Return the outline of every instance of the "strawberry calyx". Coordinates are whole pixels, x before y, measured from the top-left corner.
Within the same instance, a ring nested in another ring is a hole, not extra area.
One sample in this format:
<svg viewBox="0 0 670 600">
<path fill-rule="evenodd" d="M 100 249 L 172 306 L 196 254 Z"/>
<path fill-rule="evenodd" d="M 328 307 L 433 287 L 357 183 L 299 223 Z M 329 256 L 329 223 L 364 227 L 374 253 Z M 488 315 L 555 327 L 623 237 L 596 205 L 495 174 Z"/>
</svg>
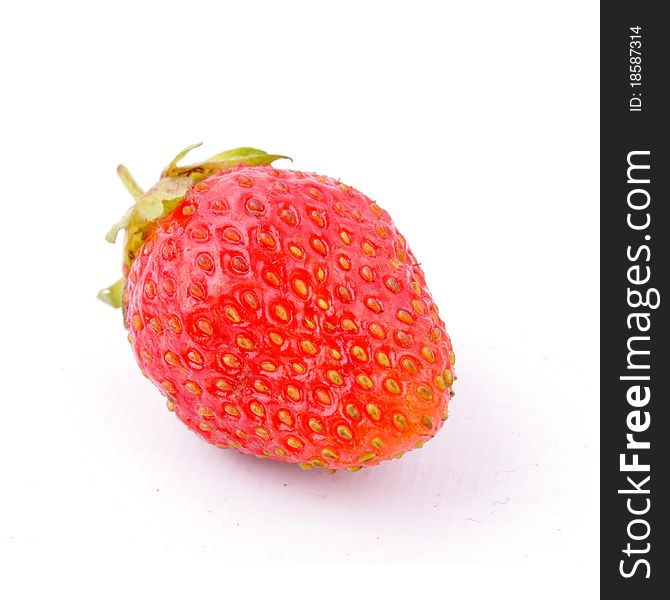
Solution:
<svg viewBox="0 0 670 600">
<path fill-rule="evenodd" d="M 124 215 L 107 233 L 105 239 L 114 244 L 120 231 L 124 229 L 123 277 L 108 287 L 101 290 L 98 295 L 99 299 L 115 308 L 122 307 L 122 298 L 126 283 L 126 279 L 134 260 L 150 232 L 155 221 L 173 210 L 192 186 L 223 169 L 245 164 L 250 166 L 270 164 L 276 160 L 289 157 L 284 155 L 270 154 L 258 149 L 247 147 L 241 147 L 219 153 L 202 162 L 184 166 L 177 165 L 190 151 L 202 144 L 198 143 L 185 148 L 165 167 L 158 182 L 145 193 L 124 165 L 119 165 L 117 169 L 118 175 L 135 202 Z"/>
</svg>

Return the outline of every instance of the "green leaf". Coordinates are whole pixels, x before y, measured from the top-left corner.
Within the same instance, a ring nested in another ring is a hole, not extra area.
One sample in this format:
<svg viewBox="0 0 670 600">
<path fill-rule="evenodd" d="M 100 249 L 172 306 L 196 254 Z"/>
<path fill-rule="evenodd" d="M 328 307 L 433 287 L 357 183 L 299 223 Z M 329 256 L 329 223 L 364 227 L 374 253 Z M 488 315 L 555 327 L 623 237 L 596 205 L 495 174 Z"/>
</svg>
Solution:
<svg viewBox="0 0 670 600">
<path fill-rule="evenodd" d="M 182 159 L 192 150 L 202 145 L 202 141 L 191 145 L 187 147 L 180 152 L 175 157 L 168 165 L 164 171 L 164 175 L 170 170 L 176 166 L 178 162 Z"/>
<path fill-rule="evenodd" d="M 283 158 L 291 160 L 289 156 L 268 153 L 259 149 L 248 147 L 241 147 L 222 152 L 203 162 L 178 167 L 177 163 L 187 152 L 198 144 L 188 148 L 177 156 L 163 171 L 163 177 L 189 177 L 193 183 L 197 183 L 222 169 L 234 167 L 241 163 L 252 166 L 270 164 L 276 160 Z"/>
<path fill-rule="evenodd" d="M 241 147 L 219 153 L 207 159 L 206 163 L 219 163 L 225 165 L 221 168 L 228 166 L 235 166 L 240 163 L 251 165 L 269 164 L 276 160 L 283 158 L 291 160 L 290 157 L 283 155 L 271 154 L 259 149 L 247 147 Z"/>
<path fill-rule="evenodd" d="M 267 152 L 259 149 L 248 147 L 241 147 L 221 152 L 207 159 L 205 162 L 216 162 L 232 160 L 241 160 L 246 157 L 251 157 L 261 155 L 267 155 Z"/>
<path fill-rule="evenodd" d="M 142 189 L 138 185 L 129 171 L 124 165 L 119 165 L 117 168 L 117 173 L 124 185 L 131 195 L 135 200 L 139 199 L 144 193 Z"/>
<path fill-rule="evenodd" d="M 110 228 L 105 237 L 106 241 L 110 243 L 115 243 L 119 232 L 127 228 L 135 209 L 134 205 L 133 207 L 129 208 L 122 218 Z"/>
<path fill-rule="evenodd" d="M 185 177 L 170 177 L 161 179 L 156 185 L 136 199 L 136 203 L 124 215 L 106 234 L 105 239 L 111 243 L 115 242 L 121 230 L 136 229 L 140 224 L 154 221 L 168 212 L 167 207 L 171 207 L 170 211 L 181 200 L 186 192 L 192 186 L 192 179 Z"/>
<path fill-rule="evenodd" d="M 122 304 L 122 297 L 126 282 L 125 278 L 122 278 L 110 286 L 101 290 L 97 296 L 97 298 L 115 308 L 120 308 Z"/>
<path fill-rule="evenodd" d="M 164 214 L 164 202 L 168 202 L 178 198 L 182 198 L 186 192 L 192 185 L 192 180 L 187 177 L 168 177 L 162 179 L 138 200 L 135 206 L 135 216 L 144 221 L 151 221 L 155 220 Z"/>
</svg>

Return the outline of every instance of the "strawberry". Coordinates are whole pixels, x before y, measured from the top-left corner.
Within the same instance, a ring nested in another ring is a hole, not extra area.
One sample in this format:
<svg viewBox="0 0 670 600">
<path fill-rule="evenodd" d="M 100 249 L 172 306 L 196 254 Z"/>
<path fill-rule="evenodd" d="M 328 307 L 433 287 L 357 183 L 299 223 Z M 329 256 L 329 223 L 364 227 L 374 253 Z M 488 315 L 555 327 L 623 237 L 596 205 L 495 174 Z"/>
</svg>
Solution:
<svg viewBox="0 0 670 600">
<path fill-rule="evenodd" d="M 417 261 L 388 214 L 362 193 L 331 178 L 298 171 L 276 169 L 270 164 L 280 156 L 248 148 L 235 149 L 193 166 L 177 166 L 190 147 L 172 161 L 155 187 L 144 194 L 123 166 L 118 171 L 137 203 L 107 237 L 112 242 L 121 228 L 126 230 L 123 279 L 101 293 L 101 299 L 123 308 L 130 342 L 141 371 L 167 396 L 167 405 L 188 427 L 212 444 L 303 466 L 355 470 L 398 456 L 430 439 L 445 421 L 454 378 L 452 346 Z"/>
</svg>

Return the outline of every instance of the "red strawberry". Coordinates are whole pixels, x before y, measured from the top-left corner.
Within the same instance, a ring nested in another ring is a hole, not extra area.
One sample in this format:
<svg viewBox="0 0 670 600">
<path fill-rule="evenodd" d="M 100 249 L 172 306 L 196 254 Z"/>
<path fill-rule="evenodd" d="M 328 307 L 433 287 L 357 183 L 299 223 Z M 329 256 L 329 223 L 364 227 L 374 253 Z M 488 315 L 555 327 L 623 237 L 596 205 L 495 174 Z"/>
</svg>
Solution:
<svg viewBox="0 0 670 600">
<path fill-rule="evenodd" d="M 430 439 L 445 421 L 454 377 L 452 347 L 417 261 L 388 214 L 363 194 L 331 178 L 297 171 L 279 170 L 268 164 L 281 157 L 250 149 L 237 149 L 190 167 L 177 167 L 186 150 L 167 167 L 158 185 L 144 195 L 123 167 L 119 172 L 138 202 L 109 237 L 126 228 L 126 278 L 103 292 L 103 299 L 117 305 L 122 292 L 129 338 L 141 370 L 167 397 L 167 407 L 204 439 L 215 445 L 301 465 L 353 470 L 398 456 Z"/>
</svg>

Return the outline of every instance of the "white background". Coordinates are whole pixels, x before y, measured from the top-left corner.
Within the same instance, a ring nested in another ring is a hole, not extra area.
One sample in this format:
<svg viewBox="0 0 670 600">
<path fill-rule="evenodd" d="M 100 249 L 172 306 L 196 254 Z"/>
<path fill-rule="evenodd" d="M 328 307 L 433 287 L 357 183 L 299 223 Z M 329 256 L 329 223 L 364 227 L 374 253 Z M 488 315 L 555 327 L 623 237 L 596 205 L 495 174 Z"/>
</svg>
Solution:
<svg viewBox="0 0 670 600">
<path fill-rule="evenodd" d="M 126 598 L 252 595 L 347 598 L 437 594 L 462 598 L 596 598 L 598 558 L 598 27 L 596 2 L 239 2 L 16 2 L 4 7 L 0 31 L 3 90 L 0 99 L 2 190 L 1 388 L 0 595 L 5 598 Z M 254 459 L 205 445 L 165 410 L 161 395 L 139 374 L 124 336 L 120 315 L 94 299 L 99 288 L 117 279 L 121 248 L 106 245 L 102 236 L 130 203 L 113 170 L 123 160 L 145 187 L 152 184 L 166 161 L 187 144 L 205 141 L 200 157 L 245 144 L 293 156 L 295 167 L 336 176 L 364 191 L 390 212 L 421 262 L 454 342 L 459 378 L 448 424 L 424 449 L 374 469 L 333 475 Z"/>
</svg>

